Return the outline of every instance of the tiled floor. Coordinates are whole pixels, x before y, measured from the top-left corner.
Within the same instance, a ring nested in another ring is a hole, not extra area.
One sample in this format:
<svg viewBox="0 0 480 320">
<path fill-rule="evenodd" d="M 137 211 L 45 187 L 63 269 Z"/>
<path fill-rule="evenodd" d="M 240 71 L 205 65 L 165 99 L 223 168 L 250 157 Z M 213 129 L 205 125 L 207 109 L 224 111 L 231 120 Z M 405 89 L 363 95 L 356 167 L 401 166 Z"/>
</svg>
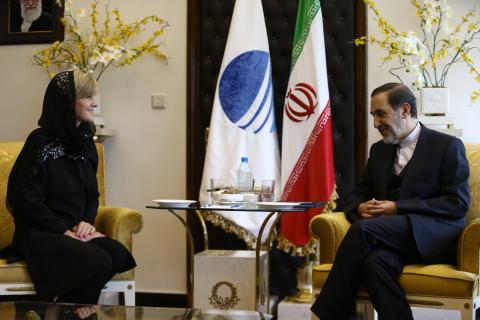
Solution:
<svg viewBox="0 0 480 320">
<path fill-rule="evenodd" d="M 310 306 L 307 304 L 296 304 L 291 302 L 283 301 L 278 305 L 278 320 L 311 320 Z M 426 308 L 412 308 L 413 314 L 415 320 L 460 320 L 460 311 L 450 310 L 428 309 Z M 359 317 L 359 320 L 365 319 L 366 318 Z"/>
<path fill-rule="evenodd" d="M 429 309 L 425 308 L 412 308 L 413 313 L 414 317 L 415 320 L 459 320 L 460 318 L 460 311 L 450 310 Z"/>
</svg>

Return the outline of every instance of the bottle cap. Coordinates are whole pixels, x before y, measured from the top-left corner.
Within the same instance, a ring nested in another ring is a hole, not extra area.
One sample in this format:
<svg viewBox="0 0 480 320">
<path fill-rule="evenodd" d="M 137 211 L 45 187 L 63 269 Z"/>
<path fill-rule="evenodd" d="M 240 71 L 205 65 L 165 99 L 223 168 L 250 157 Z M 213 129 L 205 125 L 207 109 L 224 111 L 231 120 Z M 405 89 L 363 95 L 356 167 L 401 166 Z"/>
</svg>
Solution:
<svg viewBox="0 0 480 320">
<path fill-rule="evenodd" d="M 248 157 L 241 157 L 241 162 L 243 163 L 244 162 L 248 162 Z"/>
</svg>

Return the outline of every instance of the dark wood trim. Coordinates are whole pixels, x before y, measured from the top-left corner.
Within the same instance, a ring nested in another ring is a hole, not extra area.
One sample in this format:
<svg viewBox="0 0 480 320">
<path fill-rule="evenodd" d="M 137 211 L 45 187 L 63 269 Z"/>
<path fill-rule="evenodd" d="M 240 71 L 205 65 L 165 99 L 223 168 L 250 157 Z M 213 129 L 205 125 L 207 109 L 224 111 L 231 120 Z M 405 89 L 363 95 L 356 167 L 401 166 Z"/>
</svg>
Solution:
<svg viewBox="0 0 480 320">
<path fill-rule="evenodd" d="M 357 149 L 356 152 L 356 176 L 359 177 L 366 163 L 367 155 L 367 141 L 368 137 L 367 118 L 367 58 L 366 45 L 355 47 L 355 58 L 356 70 L 355 77 L 356 89 L 355 87 L 357 108 L 356 117 L 356 129 L 355 136 Z M 356 16 L 355 23 L 355 38 L 367 35 L 367 25 L 366 6 L 362 0 L 356 0 L 355 7 Z"/>
<path fill-rule="evenodd" d="M 195 85 L 200 82 L 199 63 L 198 59 L 200 56 L 200 42 L 201 38 L 198 30 L 200 29 L 200 20 L 201 0 L 188 0 L 187 9 L 187 110 L 187 169 L 186 167 L 187 174 L 186 178 L 187 194 L 188 199 L 198 199 L 198 188 L 195 174 L 203 161 L 202 154 L 197 153 L 198 146 L 202 145 L 202 138 L 200 134 L 201 130 L 200 125 L 198 108 L 196 104 L 199 99 L 200 94 L 198 85 Z M 193 306 L 193 289 L 187 280 L 187 306 Z M 187 240 L 187 276 L 194 270 L 190 270 L 193 262 L 191 257 L 188 253 L 190 250 Z M 192 215 L 187 214 L 187 223 L 190 227 L 193 223 L 191 220 Z"/>
<path fill-rule="evenodd" d="M 140 292 L 136 292 L 136 306 L 155 307 L 180 308 L 187 308 L 187 299 L 188 299 L 186 294 L 172 294 L 160 293 Z"/>
<path fill-rule="evenodd" d="M 187 21 L 188 19 L 187 34 L 187 198 L 197 199 L 198 195 L 198 189 L 196 186 L 197 182 L 195 177 L 196 167 L 194 164 L 203 163 L 203 159 L 196 151 L 199 145 L 203 145 L 202 138 L 199 134 L 201 131 L 197 103 L 200 97 L 199 86 L 195 84 L 200 81 L 199 64 L 198 58 L 200 55 L 200 36 L 198 31 L 200 26 L 199 15 L 201 0 L 188 0 Z"/>
</svg>

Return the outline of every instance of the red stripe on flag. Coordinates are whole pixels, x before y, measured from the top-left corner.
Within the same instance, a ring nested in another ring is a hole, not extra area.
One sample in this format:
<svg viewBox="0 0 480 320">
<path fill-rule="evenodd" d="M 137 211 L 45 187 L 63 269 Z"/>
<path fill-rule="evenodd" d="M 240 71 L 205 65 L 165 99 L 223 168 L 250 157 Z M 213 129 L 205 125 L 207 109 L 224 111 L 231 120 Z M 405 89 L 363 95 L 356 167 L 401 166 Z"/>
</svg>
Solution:
<svg viewBox="0 0 480 320">
<path fill-rule="evenodd" d="M 315 127 L 311 134 L 303 152 L 296 164 L 285 186 L 282 196 L 282 201 L 323 201 L 328 202 L 333 191 L 335 182 L 332 137 L 332 129 L 330 113 L 330 105 L 328 101 L 327 106 L 319 118 Z M 304 246 L 310 240 L 309 225 L 310 219 L 321 212 L 322 208 L 311 209 L 303 213 L 287 213 L 282 216 L 281 221 L 281 232 L 289 241 L 298 246 Z"/>
</svg>

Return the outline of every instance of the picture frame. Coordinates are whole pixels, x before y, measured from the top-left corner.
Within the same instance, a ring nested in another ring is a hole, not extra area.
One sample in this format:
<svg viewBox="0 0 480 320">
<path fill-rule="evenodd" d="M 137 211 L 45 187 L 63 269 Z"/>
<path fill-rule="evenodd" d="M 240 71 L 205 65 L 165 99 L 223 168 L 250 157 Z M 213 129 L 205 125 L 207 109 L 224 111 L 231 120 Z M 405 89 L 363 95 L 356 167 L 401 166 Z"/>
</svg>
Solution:
<svg viewBox="0 0 480 320">
<path fill-rule="evenodd" d="M 56 0 L 0 0 L 0 45 L 21 44 L 46 43 L 52 43 L 56 41 L 63 41 L 64 37 L 64 29 L 61 20 L 63 16 L 63 8 L 64 0 L 61 0 L 61 6 L 58 5 Z"/>
</svg>

